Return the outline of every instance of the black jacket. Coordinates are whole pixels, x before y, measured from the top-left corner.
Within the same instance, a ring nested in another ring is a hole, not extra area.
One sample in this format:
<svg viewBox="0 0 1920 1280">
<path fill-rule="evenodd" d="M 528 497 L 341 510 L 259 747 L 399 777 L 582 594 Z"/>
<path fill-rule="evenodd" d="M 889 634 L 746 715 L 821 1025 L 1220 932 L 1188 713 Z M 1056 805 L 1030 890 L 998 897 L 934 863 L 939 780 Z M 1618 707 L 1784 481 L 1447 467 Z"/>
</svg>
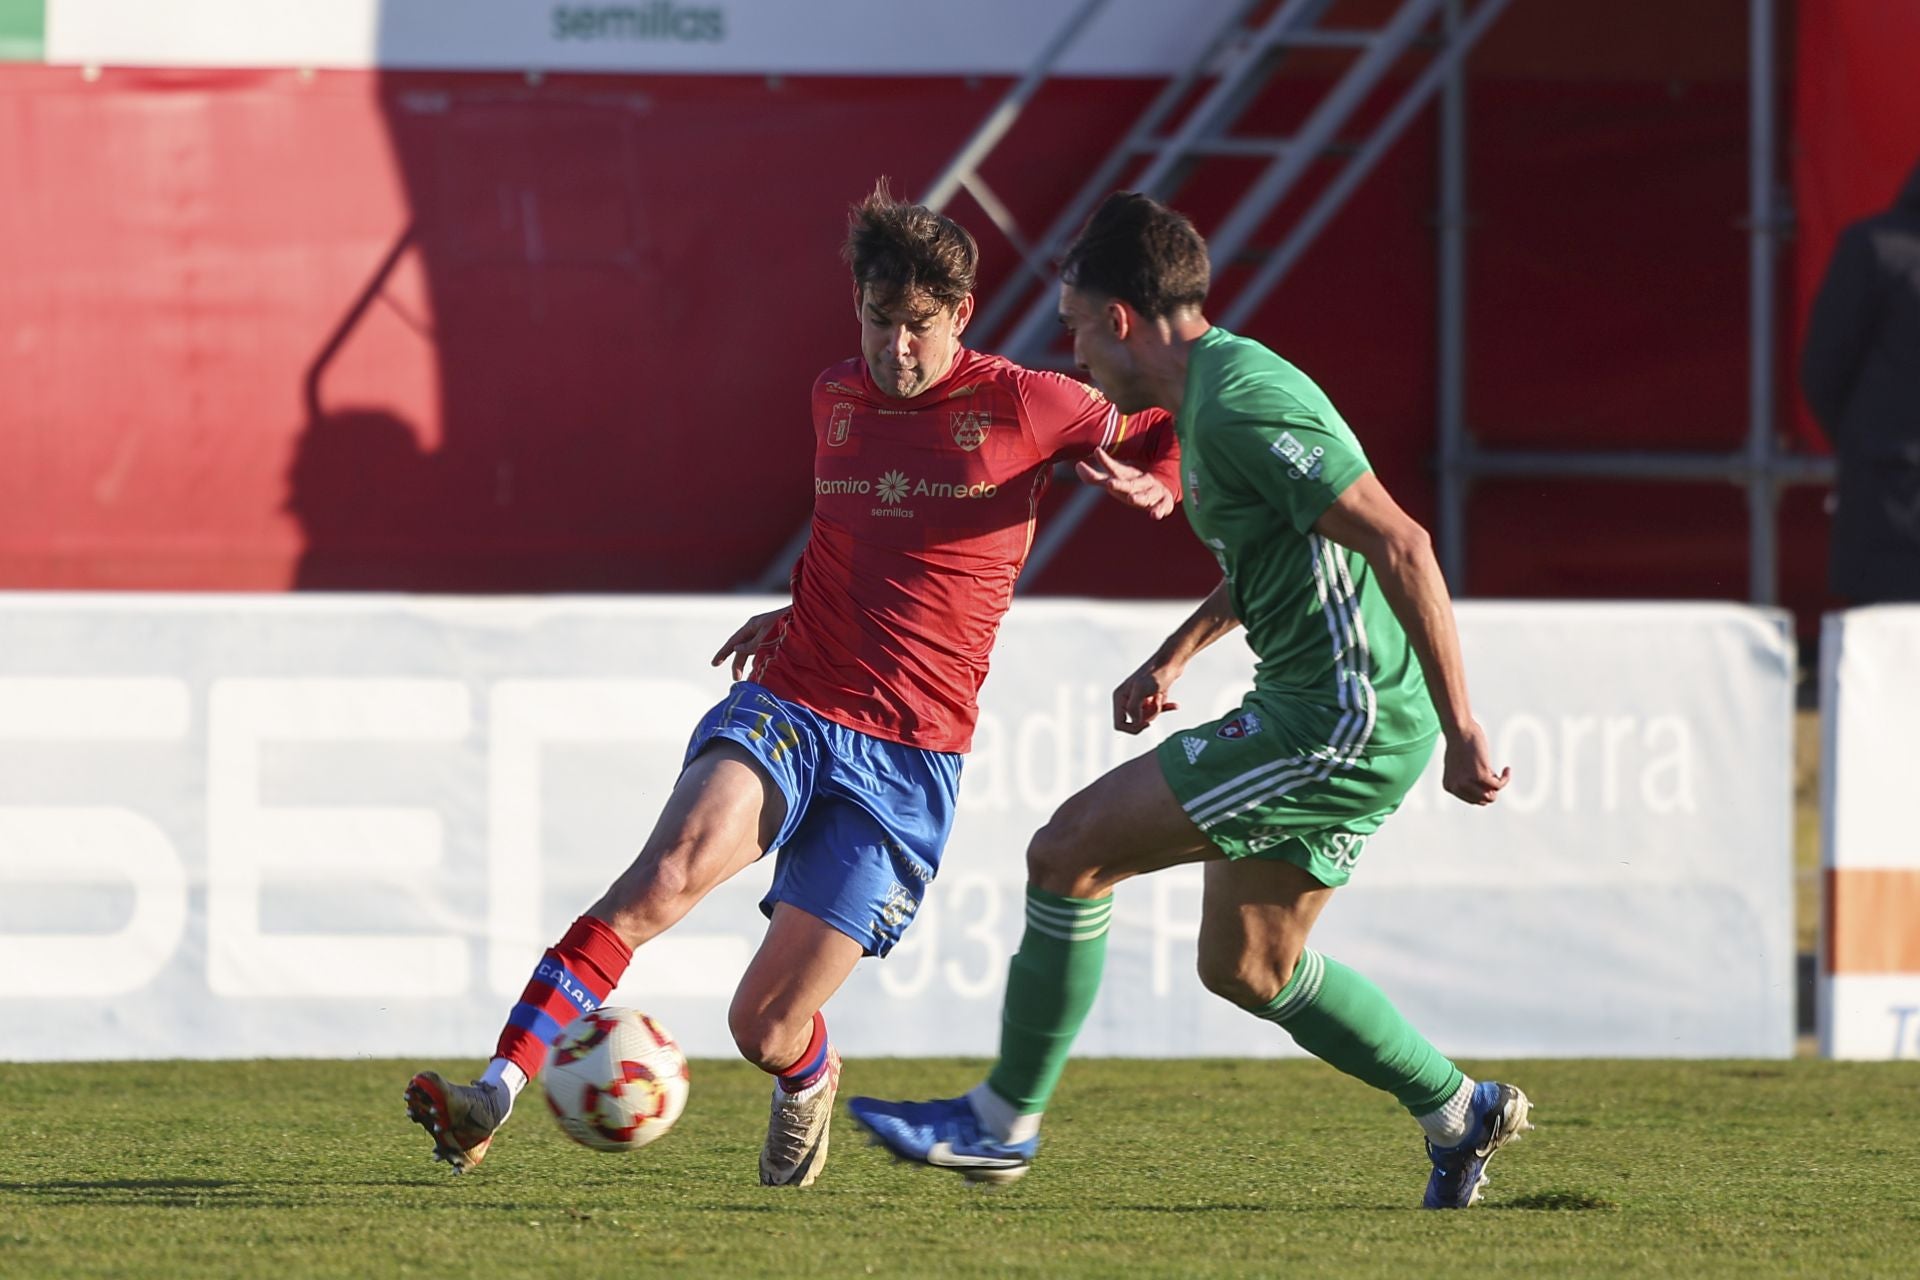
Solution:
<svg viewBox="0 0 1920 1280">
<path fill-rule="evenodd" d="M 1890 210 L 1850 225 L 1842 234 L 1813 306 L 1802 362 L 1802 384 L 1807 400 L 1836 451 L 1839 471 L 1830 570 L 1832 589 L 1851 602 L 1920 601 L 1920 167 L 1916 167 Z"/>
</svg>

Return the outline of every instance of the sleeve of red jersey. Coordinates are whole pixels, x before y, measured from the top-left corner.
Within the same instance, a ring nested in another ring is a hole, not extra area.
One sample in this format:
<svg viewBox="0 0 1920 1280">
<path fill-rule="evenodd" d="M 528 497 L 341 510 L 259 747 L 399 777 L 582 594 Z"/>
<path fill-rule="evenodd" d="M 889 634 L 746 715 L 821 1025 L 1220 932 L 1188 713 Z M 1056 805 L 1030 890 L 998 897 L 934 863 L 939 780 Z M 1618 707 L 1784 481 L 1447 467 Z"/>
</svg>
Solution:
<svg viewBox="0 0 1920 1280">
<path fill-rule="evenodd" d="M 1181 492 L 1178 446 L 1171 416 L 1158 408 L 1135 414 L 1122 414 L 1093 386 L 1055 372 L 1023 370 L 1017 381 L 1026 426 L 1040 455 L 1051 460 L 1077 460 L 1100 448 L 1155 475 L 1178 498 Z"/>
</svg>

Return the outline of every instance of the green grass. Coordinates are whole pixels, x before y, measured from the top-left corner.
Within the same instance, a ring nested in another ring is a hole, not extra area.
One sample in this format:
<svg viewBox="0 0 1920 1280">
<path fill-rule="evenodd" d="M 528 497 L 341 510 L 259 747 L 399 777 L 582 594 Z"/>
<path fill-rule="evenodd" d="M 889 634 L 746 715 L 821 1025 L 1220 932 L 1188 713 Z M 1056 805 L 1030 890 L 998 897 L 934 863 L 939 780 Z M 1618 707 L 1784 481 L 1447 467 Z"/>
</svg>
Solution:
<svg viewBox="0 0 1920 1280">
<path fill-rule="evenodd" d="M 400 1095 L 412 1062 L 0 1065 L 0 1275 L 9 1276 L 530 1276 L 1011 1276 L 1898 1275 L 1920 1267 L 1920 1092 L 1913 1064 L 1752 1063 L 1540 1062 L 1467 1065 L 1529 1089 L 1540 1128 L 1496 1159 L 1487 1201 L 1466 1214 L 1415 1211 L 1425 1172 L 1415 1128 L 1389 1101 L 1313 1062 L 1076 1062 L 1049 1118 L 1046 1149 L 1036 1170 L 1012 1189 L 984 1193 L 946 1174 L 892 1165 L 841 1116 L 832 1163 L 807 1192 L 760 1189 L 754 1168 L 765 1110 L 766 1078 L 739 1064 L 695 1063 L 693 1103 L 675 1133 L 638 1155 L 602 1156 L 566 1144 L 531 1095 L 482 1168 L 458 1179 L 426 1159 L 425 1137 L 404 1121 Z M 904 1097 L 958 1091 L 979 1078 L 980 1063 L 867 1060 L 849 1063 L 848 1089 Z"/>
</svg>

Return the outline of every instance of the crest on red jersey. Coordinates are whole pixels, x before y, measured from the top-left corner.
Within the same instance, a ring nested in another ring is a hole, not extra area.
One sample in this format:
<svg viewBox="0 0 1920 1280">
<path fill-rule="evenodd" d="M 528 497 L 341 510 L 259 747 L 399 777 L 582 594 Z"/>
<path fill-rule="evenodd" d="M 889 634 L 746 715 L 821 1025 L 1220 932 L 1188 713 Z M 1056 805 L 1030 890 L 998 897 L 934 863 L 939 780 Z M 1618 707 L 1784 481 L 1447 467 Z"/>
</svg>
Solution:
<svg viewBox="0 0 1920 1280">
<path fill-rule="evenodd" d="M 843 401 L 834 404 L 831 414 L 827 440 L 829 446 L 837 447 L 844 444 L 849 436 L 853 405 Z"/>
<path fill-rule="evenodd" d="M 971 411 L 953 412 L 951 416 L 953 438 L 959 447 L 968 452 L 976 451 L 985 440 L 992 424 L 989 416 L 984 413 Z"/>
</svg>

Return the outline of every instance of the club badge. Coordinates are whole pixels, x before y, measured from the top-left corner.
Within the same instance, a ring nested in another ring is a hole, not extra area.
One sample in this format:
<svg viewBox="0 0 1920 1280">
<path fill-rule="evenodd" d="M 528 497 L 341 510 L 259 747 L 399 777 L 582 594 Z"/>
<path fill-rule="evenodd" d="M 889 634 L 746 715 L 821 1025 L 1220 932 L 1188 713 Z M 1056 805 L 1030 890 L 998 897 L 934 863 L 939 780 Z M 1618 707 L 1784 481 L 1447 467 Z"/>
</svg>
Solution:
<svg viewBox="0 0 1920 1280">
<path fill-rule="evenodd" d="M 953 439 L 963 451 L 972 452 L 977 450 L 986 439 L 991 426 L 991 419 L 984 413 L 972 411 L 959 411 L 951 414 Z"/>
</svg>

